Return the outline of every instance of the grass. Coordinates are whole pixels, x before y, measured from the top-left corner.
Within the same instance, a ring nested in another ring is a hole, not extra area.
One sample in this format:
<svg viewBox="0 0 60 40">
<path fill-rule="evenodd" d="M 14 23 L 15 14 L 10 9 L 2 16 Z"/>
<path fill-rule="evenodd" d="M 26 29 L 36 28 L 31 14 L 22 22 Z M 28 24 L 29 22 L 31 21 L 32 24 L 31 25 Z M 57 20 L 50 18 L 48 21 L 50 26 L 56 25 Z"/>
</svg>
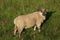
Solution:
<svg viewBox="0 0 60 40">
<path fill-rule="evenodd" d="M 14 38 L 13 33 L 14 26 L 13 21 L 15 17 L 21 15 L 30 13 L 36 11 L 37 9 L 48 8 L 49 11 L 51 11 L 50 15 L 51 14 L 50 18 L 49 15 L 46 17 L 49 17 L 46 22 L 42 25 L 41 32 L 42 33 L 38 33 L 36 30 L 34 33 L 33 28 L 27 29 L 23 31 L 21 36 L 20 40 L 60 40 L 60 0 L 0 0 L 0 40 L 19 40 L 19 39 L 16 35 Z"/>
</svg>

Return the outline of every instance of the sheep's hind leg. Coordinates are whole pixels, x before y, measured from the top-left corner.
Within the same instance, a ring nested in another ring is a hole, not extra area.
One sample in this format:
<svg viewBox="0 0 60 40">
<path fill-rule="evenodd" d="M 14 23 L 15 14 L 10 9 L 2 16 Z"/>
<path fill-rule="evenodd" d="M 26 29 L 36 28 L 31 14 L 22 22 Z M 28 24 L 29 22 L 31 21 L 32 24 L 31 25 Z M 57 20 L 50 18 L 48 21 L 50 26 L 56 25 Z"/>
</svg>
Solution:
<svg viewBox="0 0 60 40">
<path fill-rule="evenodd" d="M 17 28 L 15 24 L 14 31 L 14 35 L 16 35 Z"/>
<path fill-rule="evenodd" d="M 20 36 L 24 28 L 23 27 L 19 27 L 18 30 L 18 35 L 20 39 Z"/>
</svg>

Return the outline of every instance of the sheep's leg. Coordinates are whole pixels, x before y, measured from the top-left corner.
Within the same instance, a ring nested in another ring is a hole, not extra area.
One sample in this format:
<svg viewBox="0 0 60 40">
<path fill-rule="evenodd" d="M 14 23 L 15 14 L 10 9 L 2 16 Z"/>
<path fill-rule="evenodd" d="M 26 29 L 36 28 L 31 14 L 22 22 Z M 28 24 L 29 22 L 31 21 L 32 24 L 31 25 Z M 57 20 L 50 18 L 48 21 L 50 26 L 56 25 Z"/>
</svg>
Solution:
<svg viewBox="0 0 60 40">
<path fill-rule="evenodd" d="M 18 35 L 20 39 L 20 36 L 23 30 L 23 27 L 22 26 L 18 28 Z"/>
<path fill-rule="evenodd" d="M 34 31 L 36 31 L 36 26 L 34 26 Z"/>
<path fill-rule="evenodd" d="M 17 28 L 15 24 L 14 31 L 14 35 L 16 35 Z"/>
<path fill-rule="evenodd" d="M 40 28 L 41 24 L 39 23 L 40 24 L 36 24 L 38 29 L 38 32 L 41 32 Z"/>
</svg>

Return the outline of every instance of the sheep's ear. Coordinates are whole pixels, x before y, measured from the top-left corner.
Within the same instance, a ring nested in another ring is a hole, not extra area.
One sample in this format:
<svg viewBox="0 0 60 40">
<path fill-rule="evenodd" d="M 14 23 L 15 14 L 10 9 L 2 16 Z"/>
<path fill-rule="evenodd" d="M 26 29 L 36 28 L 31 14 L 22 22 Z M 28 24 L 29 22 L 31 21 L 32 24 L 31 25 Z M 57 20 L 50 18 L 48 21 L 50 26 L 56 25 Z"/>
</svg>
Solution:
<svg viewBox="0 0 60 40">
<path fill-rule="evenodd" d="M 41 9 L 41 12 L 48 12 L 48 8 L 44 8 L 46 9 Z"/>
<path fill-rule="evenodd" d="M 45 9 L 41 9 L 41 12 L 45 12 L 47 10 Z"/>
<path fill-rule="evenodd" d="M 47 12 L 48 11 L 47 7 L 46 9 L 37 9 L 38 13 L 39 11 L 42 12 Z"/>
</svg>

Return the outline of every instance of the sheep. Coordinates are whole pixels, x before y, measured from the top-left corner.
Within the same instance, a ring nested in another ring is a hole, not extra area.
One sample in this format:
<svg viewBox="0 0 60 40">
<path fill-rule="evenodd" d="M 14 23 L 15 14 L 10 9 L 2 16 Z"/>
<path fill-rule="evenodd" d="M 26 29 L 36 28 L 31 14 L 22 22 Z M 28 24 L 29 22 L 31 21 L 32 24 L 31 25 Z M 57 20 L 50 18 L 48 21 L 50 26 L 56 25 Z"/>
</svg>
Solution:
<svg viewBox="0 0 60 40">
<path fill-rule="evenodd" d="M 34 32 L 36 29 L 37 28 L 38 28 L 38 32 L 42 31 L 40 29 L 40 27 L 41 25 L 46 18 L 46 9 L 42 9 L 42 10 L 35 12 L 25 15 L 21 15 L 15 18 L 14 21 L 14 26 L 15 24 L 14 31 L 14 35 L 16 35 L 16 31 L 18 30 L 18 34 L 20 38 L 21 32 L 22 34 L 23 29 L 27 29 L 28 28 L 34 27 Z"/>
</svg>

